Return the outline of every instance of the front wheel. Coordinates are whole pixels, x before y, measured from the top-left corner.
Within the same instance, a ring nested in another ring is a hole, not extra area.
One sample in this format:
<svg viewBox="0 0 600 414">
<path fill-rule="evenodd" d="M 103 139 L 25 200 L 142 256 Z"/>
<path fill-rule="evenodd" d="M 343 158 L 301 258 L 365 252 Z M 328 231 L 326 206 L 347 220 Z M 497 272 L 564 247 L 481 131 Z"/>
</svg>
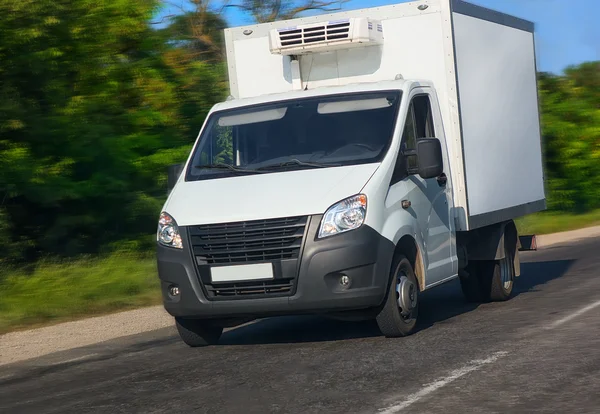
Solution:
<svg viewBox="0 0 600 414">
<path fill-rule="evenodd" d="M 223 332 L 223 327 L 213 325 L 204 320 L 191 319 L 175 318 L 176 326 L 181 339 L 190 347 L 200 347 L 217 344 Z"/>
<path fill-rule="evenodd" d="M 418 282 L 411 264 L 405 256 L 401 255 L 397 255 L 393 262 L 387 297 L 383 307 L 376 318 L 377 323 L 382 334 L 387 337 L 402 337 L 407 336 L 414 332 L 417 321 L 419 305 L 419 289 Z"/>
</svg>

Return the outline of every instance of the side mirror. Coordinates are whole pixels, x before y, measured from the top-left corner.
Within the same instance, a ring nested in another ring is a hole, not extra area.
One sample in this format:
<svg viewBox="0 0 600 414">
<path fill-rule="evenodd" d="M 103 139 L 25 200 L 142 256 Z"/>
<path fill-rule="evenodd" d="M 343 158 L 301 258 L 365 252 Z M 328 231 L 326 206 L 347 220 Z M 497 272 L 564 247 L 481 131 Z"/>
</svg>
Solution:
<svg viewBox="0 0 600 414">
<path fill-rule="evenodd" d="M 417 140 L 418 173 L 423 179 L 428 179 L 440 176 L 443 172 L 443 161 L 441 143 L 437 138 L 425 138 Z"/>
<path fill-rule="evenodd" d="M 175 185 L 178 180 L 181 173 L 184 165 L 182 164 L 178 164 L 174 165 L 170 165 L 168 168 L 168 192 L 171 192 Z"/>
</svg>

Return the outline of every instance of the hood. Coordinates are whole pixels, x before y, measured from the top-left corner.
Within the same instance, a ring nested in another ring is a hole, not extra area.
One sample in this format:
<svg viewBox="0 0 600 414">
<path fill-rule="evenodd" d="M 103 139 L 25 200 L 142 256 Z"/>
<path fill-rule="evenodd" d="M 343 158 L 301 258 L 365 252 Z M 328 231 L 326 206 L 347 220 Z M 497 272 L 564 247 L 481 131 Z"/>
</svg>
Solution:
<svg viewBox="0 0 600 414">
<path fill-rule="evenodd" d="M 317 214 L 323 214 L 333 204 L 348 197 L 359 193 L 377 169 L 379 164 L 360 165 L 282 172 L 187 182 L 180 180 L 171 193 L 163 209 L 172 216 L 180 226 L 222 223 Z"/>
</svg>

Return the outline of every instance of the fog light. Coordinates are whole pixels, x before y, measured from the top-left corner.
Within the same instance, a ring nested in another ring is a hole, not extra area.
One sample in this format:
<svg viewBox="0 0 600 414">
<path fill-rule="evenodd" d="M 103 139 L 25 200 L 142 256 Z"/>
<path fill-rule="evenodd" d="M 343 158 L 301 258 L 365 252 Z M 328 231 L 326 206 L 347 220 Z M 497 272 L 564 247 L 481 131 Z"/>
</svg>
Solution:
<svg viewBox="0 0 600 414">
<path fill-rule="evenodd" d="M 351 284 L 351 280 L 349 276 L 345 275 L 342 275 L 340 278 L 340 285 L 345 288 L 349 288 Z"/>
<path fill-rule="evenodd" d="M 168 289 L 170 295 L 174 297 L 179 296 L 180 292 L 179 286 L 171 285 Z"/>
</svg>

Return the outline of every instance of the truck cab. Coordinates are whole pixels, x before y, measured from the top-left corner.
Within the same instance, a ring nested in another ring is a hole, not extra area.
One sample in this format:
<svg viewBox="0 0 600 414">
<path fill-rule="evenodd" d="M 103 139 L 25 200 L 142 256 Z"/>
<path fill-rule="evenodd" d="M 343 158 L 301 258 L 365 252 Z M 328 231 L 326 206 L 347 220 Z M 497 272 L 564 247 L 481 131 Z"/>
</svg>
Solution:
<svg viewBox="0 0 600 414">
<path fill-rule="evenodd" d="M 375 319 L 385 337 L 409 336 L 417 327 L 420 292 L 458 278 L 468 301 L 507 300 L 519 271 L 518 235 L 512 218 L 545 208 L 538 117 L 532 122 L 521 114 L 538 116 L 531 106 L 537 90 L 527 70 L 513 74 L 513 86 L 504 86 L 504 95 L 522 100 L 511 108 L 490 103 L 478 79 L 458 77 L 456 71 L 467 37 L 457 32 L 462 15 L 478 21 L 485 35 L 491 17 L 456 0 L 439 0 L 363 10 L 226 30 L 232 98 L 212 107 L 187 160 L 176 177 L 161 214 L 157 232 L 157 259 L 165 309 L 173 316 L 183 341 L 192 347 L 216 343 L 225 328 L 263 317 L 297 314 L 321 314 L 344 318 Z M 491 168 L 513 168 L 506 178 L 510 180 L 531 166 L 495 158 L 513 150 L 513 141 L 526 139 L 525 150 L 534 155 L 534 174 L 520 180 L 522 186 L 536 191 L 509 195 L 509 205 L 492 206 L 493 202 L 506 203 L 505 194 L 483 186 L 479 177 L 491 171 L 487 168 L 474 173 L 470 168 L 488 160 Z M 503 137 L 490 130 L 490 137 L 469 138 L 482 124 L 472 119 L 475 114 L 495 123 L 514 122 L 527 126 L 515 136 Z M 423 31 L 424 50 L 407 44 L 407 33 Z M 533 45 L 528 36 L 520 46 L 528 52 L 518 64 L 527 69 Z M 512 30 L 523 22 L 500 19 Z M 491 54 L 510 53 L 491 44 Z M 486 145 L 497 148 L 495 155 L 483 150 Z M 459 85 L 469 92 L 461 100 Z M 452 34 L 452 43 L 443 35 Z M 446 24 L 440 16 L 454 22 Z"/>
</svg>

